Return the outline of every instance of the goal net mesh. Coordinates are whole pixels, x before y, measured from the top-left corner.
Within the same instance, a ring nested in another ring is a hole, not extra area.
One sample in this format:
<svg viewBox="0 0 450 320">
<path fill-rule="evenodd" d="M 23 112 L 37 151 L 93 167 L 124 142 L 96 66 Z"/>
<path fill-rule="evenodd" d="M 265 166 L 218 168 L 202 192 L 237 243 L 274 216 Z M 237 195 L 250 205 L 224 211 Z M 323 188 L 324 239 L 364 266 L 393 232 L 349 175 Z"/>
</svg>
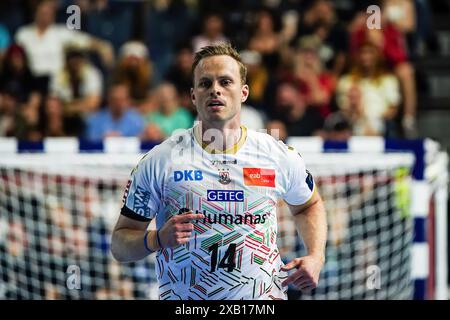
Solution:
<svg viewBox="0 0 450 320">
<path fill-rule="evenodd" d="M 96 154 L 56 155 L 48 154 L 16 154 L 2 156 L 0 160 L 0 299 L 158 299 L 158 288 L 154 266 L 154 254 L 140 261 L 131 263 L 118 263 L 112 257 L 110 251 L 111 232 L 120 211 L 124 189 L 131 170 L 142 155 Z M 327 208 L 329 234 L 326 253 L 326 262 L 322 271 L 318 289 L 305 295 L 290 287 L 289 299 L 411 299 L 412 291 L 410 257 L 413 233 L 413 220 L 409 213 L 409 187 L 412 158 L 405 154 L 383 154 L 372 156 L 345 154 L 313 154 L 303 155 Z M 285 203 L 279 200 L 277 213 L 279 221 L 278 242 L 284 262 L 305 254 L 305 248 Z"/>
</svg>

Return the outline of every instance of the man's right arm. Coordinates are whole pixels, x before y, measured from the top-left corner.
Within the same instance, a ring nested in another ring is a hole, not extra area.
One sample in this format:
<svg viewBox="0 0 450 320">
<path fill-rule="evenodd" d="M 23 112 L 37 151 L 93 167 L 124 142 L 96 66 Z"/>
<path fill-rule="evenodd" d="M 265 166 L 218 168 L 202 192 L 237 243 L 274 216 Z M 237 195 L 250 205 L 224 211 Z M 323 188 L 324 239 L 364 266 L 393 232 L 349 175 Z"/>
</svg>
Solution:
<svg viewBox="0 0 450 320">
<path fill-rule="evenodd" d="M 193 222 L 204 218 L 204 214 L 195 214 L 190 211 L 186 213 L 174 216 L 167 221 L 159 230 L 159 237 L 160 243 L 157 239 L 157 230 L 149 230 L 147 238 L 147 249 L 144 243 L 148 225 L 151 221 L 141 221 L 133 219 L 121 214 L 113 231 L 112 240 L 111 251 L 115 259 L 121 262 L 127 262 L 139 260 L 144 258 L 151 253 L 162 248 L 173 248 L 186 243 L 191 239 L 194 228 Z"/>
<path fill-rule="evenodd" d="M 144 241 L 145 235 L 150 221 L 139 221 L 125 216 L 121 214 L 112 233 L 111 251 L 114 258 L 121 262 L 128 262 L 142 259 L 151 253 L 145 246 Z M 156 230 L 150 230 L 146 240 L 147 240 L 147 247 L 153 251 L 160 249 L 157 243 L 156 234 Z"/>
</svg>

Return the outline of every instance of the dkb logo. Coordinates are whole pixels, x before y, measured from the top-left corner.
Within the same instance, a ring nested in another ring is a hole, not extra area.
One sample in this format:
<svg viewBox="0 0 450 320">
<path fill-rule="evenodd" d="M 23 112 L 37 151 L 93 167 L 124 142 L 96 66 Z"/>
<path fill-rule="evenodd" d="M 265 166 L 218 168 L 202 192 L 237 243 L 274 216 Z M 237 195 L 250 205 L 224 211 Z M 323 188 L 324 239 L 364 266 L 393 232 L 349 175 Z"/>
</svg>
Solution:
<svg viewBox="0 0 450 320">
<path fill-rule="evenodd" d="M 184 180 L 185 181 L 199 181 L 203 180 L 203 178 L 202 171 L 198 170 L 184 170 L 182 171 L 174 171 L 174 181 L 177 182 Z"/>
</svg>

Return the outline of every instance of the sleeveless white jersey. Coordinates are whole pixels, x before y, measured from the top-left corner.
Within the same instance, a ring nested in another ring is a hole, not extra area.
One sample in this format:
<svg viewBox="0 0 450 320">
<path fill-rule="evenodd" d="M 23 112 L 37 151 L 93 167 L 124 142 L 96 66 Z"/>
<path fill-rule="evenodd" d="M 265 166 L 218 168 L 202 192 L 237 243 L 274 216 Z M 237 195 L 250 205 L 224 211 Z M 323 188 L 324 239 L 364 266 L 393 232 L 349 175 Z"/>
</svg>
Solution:
<svg viewBox="0 0 450 320">
<path fill-rule="evenodd" d="M 175 248 L 158 250 L 156 269 L 159 284 L 160 299 L 244 299 L 248 300 L 263 299 L 287 299 L 287 287 L 282 287 L 281 283 L 288 275 L 280 269 L 283 265 L 276 243 L 277 231 L 276 200 L 282 198 L 292 205 L 302 205 L 311 198 L 315 187 L 312 177 L 306 169 L 303 159 L 297 151 L 269 135 L 242 128 L 241 140 L 234 146 L 232 153 L 227 152 L 216 154 L 205 151 L 194 134 L 193 127 L 174 135 L 148 152 L 133 171 L 125 193 L 122 214 L 143 221 L 155 218 L 158 230 L 171 217 L 187 210 L 204 214 L 206 218 L 194 221 L 194 231 L 190 242 Z"/>
</svg>

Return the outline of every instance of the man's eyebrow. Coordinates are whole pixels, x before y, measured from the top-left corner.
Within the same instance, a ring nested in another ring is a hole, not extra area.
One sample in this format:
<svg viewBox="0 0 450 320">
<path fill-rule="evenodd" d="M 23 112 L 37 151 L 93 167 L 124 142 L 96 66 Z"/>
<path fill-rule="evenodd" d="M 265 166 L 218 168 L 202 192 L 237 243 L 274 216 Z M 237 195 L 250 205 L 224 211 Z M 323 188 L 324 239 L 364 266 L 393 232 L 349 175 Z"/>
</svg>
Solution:
<svg viewBox="0 0 450 320">
<path fill-rule="evenodd" d="M 219 80 L 225 80 L 223 79 L 229 80 L 233 80 L 233 77 L 230 75 L 221 75 L 216 78 Z M 204 81 L 211 81 L 212 76 L 203 75 L 205 76 L 203 76 L 198 80 L 199 82 Z"/>
<path fill-rule="evenodd" d="M 222 79 L 228 79 L 232 80 L 234 78 L 232 76 L 228 75 L 222 75 L 217 78 Z"/>
</svg>

